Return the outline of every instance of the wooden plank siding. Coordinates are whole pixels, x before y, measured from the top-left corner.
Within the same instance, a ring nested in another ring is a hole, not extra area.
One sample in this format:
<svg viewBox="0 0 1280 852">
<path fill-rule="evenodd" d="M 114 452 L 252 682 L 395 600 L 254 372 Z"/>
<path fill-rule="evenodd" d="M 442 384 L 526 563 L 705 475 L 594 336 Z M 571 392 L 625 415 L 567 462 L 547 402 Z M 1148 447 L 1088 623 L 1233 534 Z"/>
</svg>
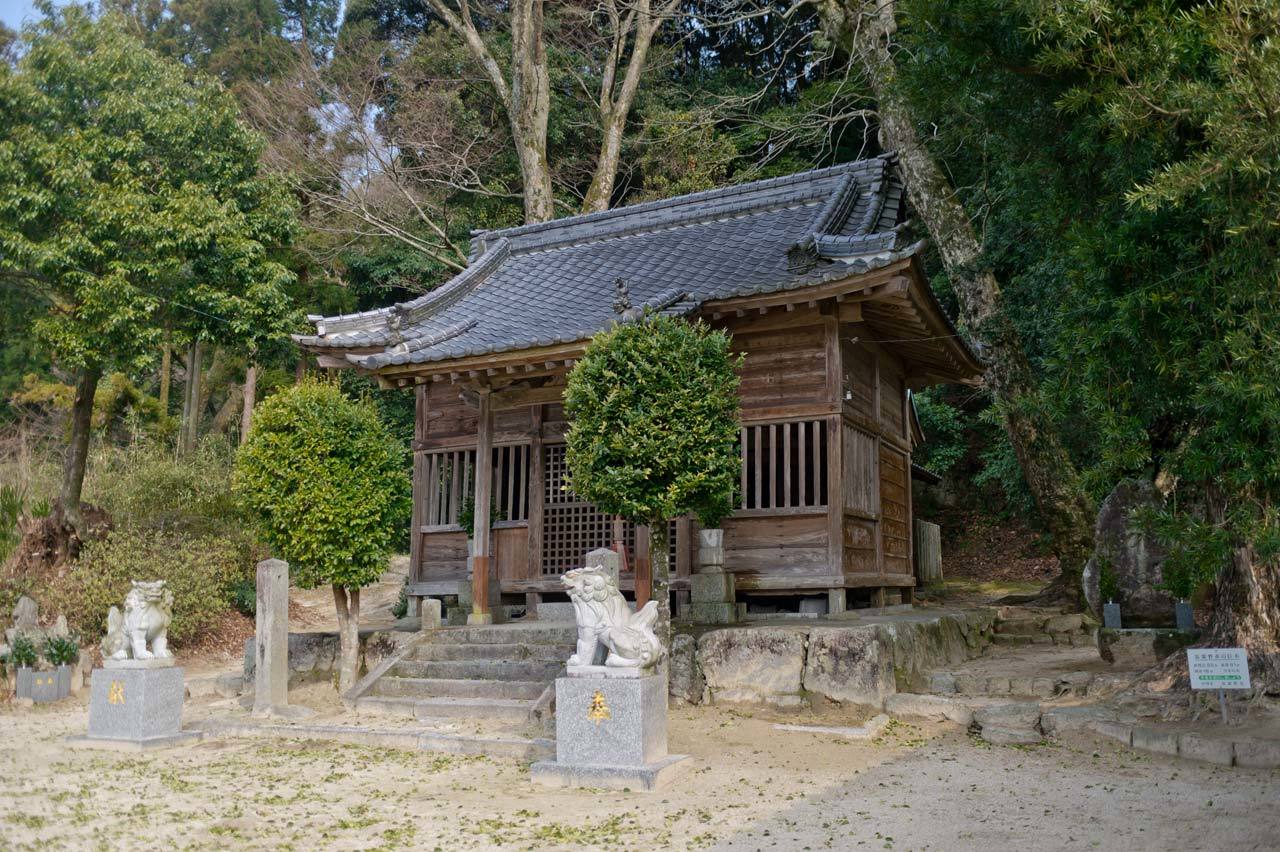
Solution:
<svg viewBox="0 0 1280 852">
<path fill-rule="evenodd" d="M 724 317 L 735 351 L 741 352 L 742 455 L 737 511 L 724 522 L 726 565 L 745 592 L 898 585 L 911 573 L 910 461 L 905 364 L 876 343 L 856 319 L 861 313 L 844 311 L 833 301 L 762 314 Z M 552 472 L 569 425 L 561 402 L 554 402 L 554 384 L 514 392 L 506 404 L 498 388 L 492 407 L 495 504 L 503 520 L 493 526 L 491 549 L 502 591 L 558 591 L 559 572 L 585 555 L 575 551 L 617 538 L 612 519 L 582 516 L 582 524 L 564 515 L 567 511 L 589 512 L 592 506 L 557 506 L 560 472 Z M 458 383 L 436 380 L 418 385 L 414 448 L 414 580 L 419 581 L 466 581 L 465 538 L 457 526 L 457 511 L 474 488 L 477 411 Z M 675 522 L 673 575 L 685 578 L 695 569 L 697 524 L 686 517 Z M 647 552 L 647 531 L 622 524 L 630 565 Z M 572 542 L 550 540 L 575 523 Z"/>
</svg>

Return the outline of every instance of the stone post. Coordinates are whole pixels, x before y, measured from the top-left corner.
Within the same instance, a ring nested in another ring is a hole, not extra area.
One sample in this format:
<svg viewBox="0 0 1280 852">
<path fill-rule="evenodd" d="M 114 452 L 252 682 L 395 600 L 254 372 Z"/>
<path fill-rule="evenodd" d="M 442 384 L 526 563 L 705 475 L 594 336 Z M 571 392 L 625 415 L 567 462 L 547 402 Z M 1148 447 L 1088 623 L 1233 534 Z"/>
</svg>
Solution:
<svg viewBox="0 0 1280 852">
<path fill-rule="evenodd" d="M 733 574 L 724 569 L 723 529 L 703 529 L 699 531 L 698 564 L 696 571 L 690 578 L 690 614 L 693 622 L 710 624 L 730 624 L 737 621 L 739 609 L 736 600 L 736 590 Z"/>
<path fill-rule="evenodd" d="M 270 559 L 258 563 L 256 573 L 256 665 L 253 713 L 266 714 L 287 705 L 288 669 L 288 564 L 282 560 Z"/>
<path fill-rule="evenodd" d="M 421 631 L 432 631 L 440 628 L 442 623 L 442 601 L 437 598 L 421 598 Z"/>
<path fill-rule="evenodd" d="M 589 568 L 599 567 L 605 569 L 612 577 L 615 585 L 619 583 L 621 560 L 620 555 L 610 548 L 599 548 L 586 554 L 584 565 Z"/>
</svg>

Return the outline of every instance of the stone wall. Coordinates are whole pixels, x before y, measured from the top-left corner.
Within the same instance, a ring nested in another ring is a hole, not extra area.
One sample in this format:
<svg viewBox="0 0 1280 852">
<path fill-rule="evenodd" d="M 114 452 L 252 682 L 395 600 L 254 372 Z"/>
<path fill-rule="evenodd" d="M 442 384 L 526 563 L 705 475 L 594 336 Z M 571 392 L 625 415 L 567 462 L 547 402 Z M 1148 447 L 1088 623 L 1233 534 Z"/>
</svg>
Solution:
<svg viewBox="0 0 1280 852">
<path fill-rule="evenodd" d="M 679 703 L 759 703 L 780 706 L 801 706 L 817 698 L 838 702 L 883 707 L 884 699 L 898 691 L 911 692 L 926 691 L 928 671 L 978 656 L 989 643 L 995 614 L 990 610 L 914 612 L 859 617 L 856 623 L 823 622 L 810 625 L 746 626 L 714 630 L 698 636 L 683 633 L 673 640 L 671 667 L 671 696 Z"/>
<path fill-rule="evenodd" d="M 337 676 L 336 668 L 339 649 L 339 637 L 337 632 L 290 632 L 288 643 L 289 686 L 293 687 L 303 683 L 331 680 Z M 418 634 L 402 631 L 360 630 L 361 671 L 368 671 Z M 245 683 L 250 684 L 254 679 L 256 660 L 256 639 L 250 638 L 245 641 L 243 670 Z"/>
</svg>

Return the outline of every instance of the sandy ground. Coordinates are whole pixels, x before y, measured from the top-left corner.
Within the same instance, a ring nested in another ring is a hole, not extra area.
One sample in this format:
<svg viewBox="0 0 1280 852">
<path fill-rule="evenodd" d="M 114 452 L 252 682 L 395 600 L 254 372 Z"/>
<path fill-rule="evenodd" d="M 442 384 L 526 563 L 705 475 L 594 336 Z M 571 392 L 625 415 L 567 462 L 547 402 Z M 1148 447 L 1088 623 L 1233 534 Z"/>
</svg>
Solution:
<svg viewBox="0 0 1280 852">
<path fill-rule="evenodd" d="M 712 707 L 671 711 L 671 751 L 692 754 L 694 764 L 674 786 L 659 794 L 550 790 L 531 784 L 526 766 L 514 760 L 471 758 L 316 742 L 212 740 L 185 748 L 141 755 L 73 749 L 62 738 L 86 729 L 86 709 L 79 699 L 56 707 L 0 708 L 0 848 L 214 849 L 723 849 L 1146 850 L 1275 850 L 1280 832 L 1280 772 L 1220 768 L 1137 753 L 1107 741 L 1085 740 L 1027 748 L 987 746 L 953 729 L 895 724 L 875 742 L 852 742 L 818 734 L 776 731 L 775 720 L 829 723 L 841 720 Z M 188 716 L 212 712 L 212 705 L 195 705 Z"/>
</svg>

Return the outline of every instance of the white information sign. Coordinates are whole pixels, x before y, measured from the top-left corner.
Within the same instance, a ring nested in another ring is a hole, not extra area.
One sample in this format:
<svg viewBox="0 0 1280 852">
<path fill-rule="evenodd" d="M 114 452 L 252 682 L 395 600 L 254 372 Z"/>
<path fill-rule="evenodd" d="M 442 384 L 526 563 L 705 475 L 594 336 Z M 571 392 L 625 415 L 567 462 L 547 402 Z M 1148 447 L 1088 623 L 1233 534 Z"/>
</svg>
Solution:
<svg viewBox="0 0 1280 852">
<path fill-rule="evenodd" d="M 1191 689 L 1199 690 L 1247 689 L 1251 687 L 1247 656 L 1243 648 L 1187 648 L 1187 654 Z"/>
</svg>

